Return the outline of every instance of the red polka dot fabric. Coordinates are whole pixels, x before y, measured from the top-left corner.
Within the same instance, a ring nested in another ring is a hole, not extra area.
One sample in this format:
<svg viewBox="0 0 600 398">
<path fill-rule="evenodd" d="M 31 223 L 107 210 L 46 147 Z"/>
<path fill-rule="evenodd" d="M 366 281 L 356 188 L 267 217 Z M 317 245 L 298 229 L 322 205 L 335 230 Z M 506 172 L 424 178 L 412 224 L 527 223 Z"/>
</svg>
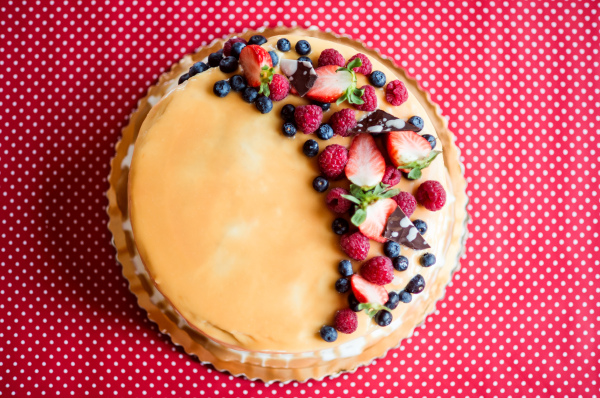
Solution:
<svg viewBox="0 0 600 398">
<path fill-rule="evenodd" d="M 423 397 L 547 397 L 597 397 L 599 389 L 600 265 L 599 186 L 600 146 L 599 3 L 591 1 L 490 1 L 324 2 L 158 1 L 74 0 L 24 1 L 4 0 L 0 8 L 0 396 L 124 396 Z M 317 382 L 266 385 L 229 376 L 202 365 L 170 342 L 138 307 L 115 258 L 105 214 L 108 167 L 121 131 L 137 102 L 159 75 L 185 54 L 225 34 L 265 25 L 312 26 L 350 35 L 389 56 L 419 80 L 441 106 L 461 148 L 469 186 L 470 235 L 461 268 L 436 312 L 399 348 L 353 374 Z"/>
</svg>

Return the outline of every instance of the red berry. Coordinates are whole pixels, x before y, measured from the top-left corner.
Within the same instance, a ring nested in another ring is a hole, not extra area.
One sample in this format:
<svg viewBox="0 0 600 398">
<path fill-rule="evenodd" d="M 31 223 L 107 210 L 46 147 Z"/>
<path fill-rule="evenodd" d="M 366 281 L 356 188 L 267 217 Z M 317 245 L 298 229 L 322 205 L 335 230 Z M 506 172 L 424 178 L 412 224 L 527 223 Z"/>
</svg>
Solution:
<svg viewBox="0 0 600 398">
<path fill-rule="evenodd" d="M 280 101 L 287 97 L 290 90 L 290 84 L 288 80 L 282 75 L 278 74 L 274 74 L 273 79 L 269 86 L 270 93 L 269 98 L 274 101 Z"/>
<path fill-rule="evenodd" d="M 342 146 L 337 144 L 333 144 L 326 147 L 321 153 L 318 158 L 319 168 L 322 174 L 329 179 L 335 179 L 341 176 L 348 161 L 348 150 Z"/>
<path fill-rule="evenodd" d="M 349 193 L 348 191 L 342 188 L 334 188 L 327 194 L 326 198 L 326 202 L 327 206 L 332 212 L 340 214 L 346 213 L 350 208 L 352 206 L 352 202 L 347 199 L 342 197 L 342 195 L 348 195 Z"/>
<path fill-rule="evenodd" d="M 386 184 L 391 187 L 392 187 L 396 185 L 400 182 L 401 178 L 401 174 L 399 170 L 393 166 L 387 165 L 385 171 L 384 175 L 382 179 L 382 183 Z"/>
<path fill-rule="evenodd" d="M 360 271 L 360 275 L 369 282 L 382 286 L 391 283 L 394 277 L 394 269 L 390 258 L 383 256 L 378 256 L 372 258 L 361 266 Z"/>
<path fill-rule="evenodd" d="M 402 191 L 399 194 L 392 198 L 396 201 L 398 205 L 407 217 L 410 217 L 414 212 L 416 210 L 417 202 L 414 196 L 407 192 Z"/>
<path fill-rule="evenodd" d="M 334 322 L 336 330 L 342 333 L 349 334 L 353 333 L 357 329 L 358 325 L 358 318 L 356 313 L 349 308 L 337 311 Z"/>
<path fill-rule="evenodd" d="M 238 42 L 243 42 L 241 43 L 247 44 L 247 41 L 244 39 L 239 37 L 235 37 L 230 39 L 224 44 L 223 51 L 224 56 L 230 56 L 231 54 L 231 49 L 232 45 Z"/>
<path fill-rule="evenodd" d="M 320 55 L 318 61 L 318 67 L 329 65 L 338 65 L 336 66 L 344 67 L 346 61 L 342 55 L 338 51 L 334 49 L 324 49 Z"/>
<path fill-rule="evenodd" d="M 359 232 L 353 232 L 355 233 L 342 235 L 340 239 L 340 245 L 343 251 L 352 259 L 360 261 L 365 260 L 368 254 L 370 247 L 370 243 L 368 238 Z"/>
<path fill-rule="evenodd" d="M 332 115 L 329 120 L 329 123 L 333 129 L 335 134 L 345 137 L 349 136 L 348 130 L 356 126 L 357 122 L 355 112 L 353 109 L 345 108 L 337 112 Z"/>
<path fill-rule="evenodd" d="M 363 96 L 361 97 L 364 103 L 359 105 L 354 105 L 356 109 L 363 111 L 367 111 L 369 112 L 377 110 L 377 98 L 375 90 L 373 86 L 367 85 L 360 88 L 365 90 Z"/>
<path fill-rule="evenodd" d="M 370 61 L 366 55 L 360 53 L 355 55 L 348 60 L 348 64 L 349 63 L 356 58 L 360 58 L 362 62 L 362 66 L 360 67 L 354 68 L 354 72 L 359 73 L 364 75 L 368 75 L 371 74 L 372 70 L 372 65 Z"/>
<path fill-rule="evenodd" d="M 408 97 L 408 91 L 403 83 L 399 80 L 395 80 L 391 82 L 386 86 L 386 99 L 391 105 L 398 106 L 402 104 L 407 101 Z"/>
<path fill-rule="evenodd" d="M 321 107 L 316 105 L 305 105 L 296 107 L 294 115 L 297 127 L 306 134 L 310 134 L 316 131 L 319 127 L 322 121 L 323 116 L 323 112 Z"/>
<path fill-rule="evenodd" d="M 427 209 L 431 211 L 436 211 L 441 209 L 444 205 L 446 201 L 446 194 L 445 190 L 440 182 L 432 180 L 430 180 L 421 184 L 418 189 L 416 194 L 416 198 L 419 204 L 421 204 Z"/>
</svg>

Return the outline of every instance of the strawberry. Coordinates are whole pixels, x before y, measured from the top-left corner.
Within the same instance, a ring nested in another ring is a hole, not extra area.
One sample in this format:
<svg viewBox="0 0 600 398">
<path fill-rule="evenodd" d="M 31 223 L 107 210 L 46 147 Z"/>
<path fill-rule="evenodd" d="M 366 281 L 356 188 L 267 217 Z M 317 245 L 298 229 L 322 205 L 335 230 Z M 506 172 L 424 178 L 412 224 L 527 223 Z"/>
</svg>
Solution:
<svg viewBox="0 0 600 398">
<path fill-rule="evenodd" d="M 383 305 L 388 301 L 388 294 L 385 288 L 367 281 L 358 274 L 354 274 L 351 278 L 351 284 L 353 292 L 357 300 L 361 303 L 371 303 Z"/>
<path fill-rule="evenodd" d="M 361 98 L 366 90 L 357 88 L 357 79 L 353 68 L 362 66 L 362 62 L 359 57 L 351 62 L 345 67 L 340 67 L 337 65 L 327 65 L 316 68 L 315 71 L 318 77 L 315 83 L 305 96 L 310 99 L 326 103 L 336 102 L 338 105 L 347 100 L 351 104 L 361 105 L 365 103 Z"/>
<path fill-rule="evenodd" d="M 388 153 L 394 165 L 399 168 L 408 173 L 408 179 L 417 179 L 421 177 L 421 170 L 429 166 L 436 156 L 441 152 L 432 150 L 431 146 L 427 139 L 413 131 L 393 131 L 388 134 L 387 141 L 387 145 Z"/>
<path fill-rule="evenodd" d="M 355 136 L 349 149 L 349 159 L 345 169 L 346 176 L 352 183 L 361 187 L 366 188 L 373 187 L 382 181 L 386 168 L 385 160 L 381 153 L 377 147 L 374 138 L 369 134 L 360 134 Z"/>
<path fill-rule="evenodd" d="M 388 198 L 380 199 L 366 207 L 366 219 L 359 225 L 359 229 L 362 234 L 373 240 L 384 243 L 388 240 L 382 236 L 386 226 L 389 217 L 398 206 L 395 200 Z"/>
<path fill-rule="evenodd" d="M 258 45 L 248 45 L 242 49 L 239 59 L 239 62 L 243 70 L 244 75 L 250 87 L 260 87 L 259 92 L 267 97 L 270 93 L 268 85 L 272 82 L 273 76 L 273 68 L 271 56 L 269 54 L 265 49 Z"/>
</svg>

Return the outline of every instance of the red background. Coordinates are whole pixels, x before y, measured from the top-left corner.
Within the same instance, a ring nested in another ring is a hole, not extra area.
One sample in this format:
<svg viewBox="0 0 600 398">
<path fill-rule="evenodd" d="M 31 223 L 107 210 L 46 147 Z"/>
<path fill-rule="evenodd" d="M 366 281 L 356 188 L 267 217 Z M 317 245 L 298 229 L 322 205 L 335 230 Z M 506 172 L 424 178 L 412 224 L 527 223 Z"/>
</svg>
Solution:
<svg viewBox="0 0 600 398">
<path fill-rule="evenodd" d="M 319 7 L 316 2 L 243 2 L 89 1 L 5 1 L 0 2 L 0 339 L 0 392 L 21 396 L 61 395 L 66 396 L 243 396 L 359 397 L 598 396 L 598 345 L 600 286 L 598 205 L 600 150 L 599 2 L 438 1 L 434 2 L 337 2 Z M 228 33 L 269 24 L 313 26 L 348 34 L 392 57 L 420 81 L 442 107 L 464 156 L 472 219 L 467 252 L 443 303 L 402 347 L 354 374 L 307 384 L 271 385 L 234 378 L 201 365 L 164 337 L 138 307 L 115 259 L 105 213 L 108 166 L 122 127 L 149 85 L 185 53 Z"/>
</svg>

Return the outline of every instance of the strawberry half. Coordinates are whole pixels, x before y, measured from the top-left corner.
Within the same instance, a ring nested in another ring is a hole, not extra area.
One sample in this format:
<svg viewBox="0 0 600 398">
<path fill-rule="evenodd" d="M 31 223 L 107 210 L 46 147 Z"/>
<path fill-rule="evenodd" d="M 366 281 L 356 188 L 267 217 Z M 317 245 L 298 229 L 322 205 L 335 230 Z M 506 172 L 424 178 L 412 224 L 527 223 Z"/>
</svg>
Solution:
<svg viewBox="0 0 600 398">
<path fill-rule="evenodd" d="M 310 99 L 322 102 L 329 103 L 336 102 L 338 105 L 346 100 L 351 104 L 355 104 L 359 105 L 364 104 L 362 97 L 365 90 L 357 88 L 357 79 L 353 68 L 362 66 L 362 62 L 358 57 L 345 67 L 340 67 L 337 65 L 328 65 L 316 68 L 315 71 L 318 77 L 315 83 L 305 96 Z"/>
<path fill-rule="evenodd" d="M 260 87 L 259 92 L 267 96 L 270 94 L 268 87 L 268 84 L 272 82 L 273 68 L 272 61 L 270 55 L 265 49 L 258 45 L 248 45 L 242 49 L 239 59 L 239 62 L 243 70 L 244 75 L 250 87 Z"/>
<path fill-rule="evenodd" d="M 357 300 L 361 303 L 373 303 L 383 305 L 388 301 L 388 294 L 385 288 L 367 281 L 358 274 L 354 274 L 351 278 L 351 284 L 353 292 Z"/>
<path fill-rule="evenodd" d="M 364 188 L 373 187 L 382 181 L 386 167 L 385 159 L 377 147 L 374 138 L 369 134 L 358 134 L 353 140 L 349 150 L 349 159 L 345 169 L 345 173 L 348 179 L 354 184 Z"/>
<path fill-rule="evenodd" d="M 388 218 L 398 206 L 396 201 L 390 198 L 383 199 L 380 199 L 366 207 L 366 219 L 359 225 L 359 229 L 362 234 L 373 240 L 384 243 L 388 240 L 382 236 L 386 226 Z"/>
<path fill-rule="evenodd" d="M 408 179 L 417 179 L 421 177 L 421 170 L 429 166 L 436 156 L 441 152 L 432 150 L 431 146 L 425 138 L 415 132 L 409 131 L 393 131 L 388 134 L 387 141 L 387 148 L 389 156 L 396 167 L 408 173 Z"/>
</svg>

